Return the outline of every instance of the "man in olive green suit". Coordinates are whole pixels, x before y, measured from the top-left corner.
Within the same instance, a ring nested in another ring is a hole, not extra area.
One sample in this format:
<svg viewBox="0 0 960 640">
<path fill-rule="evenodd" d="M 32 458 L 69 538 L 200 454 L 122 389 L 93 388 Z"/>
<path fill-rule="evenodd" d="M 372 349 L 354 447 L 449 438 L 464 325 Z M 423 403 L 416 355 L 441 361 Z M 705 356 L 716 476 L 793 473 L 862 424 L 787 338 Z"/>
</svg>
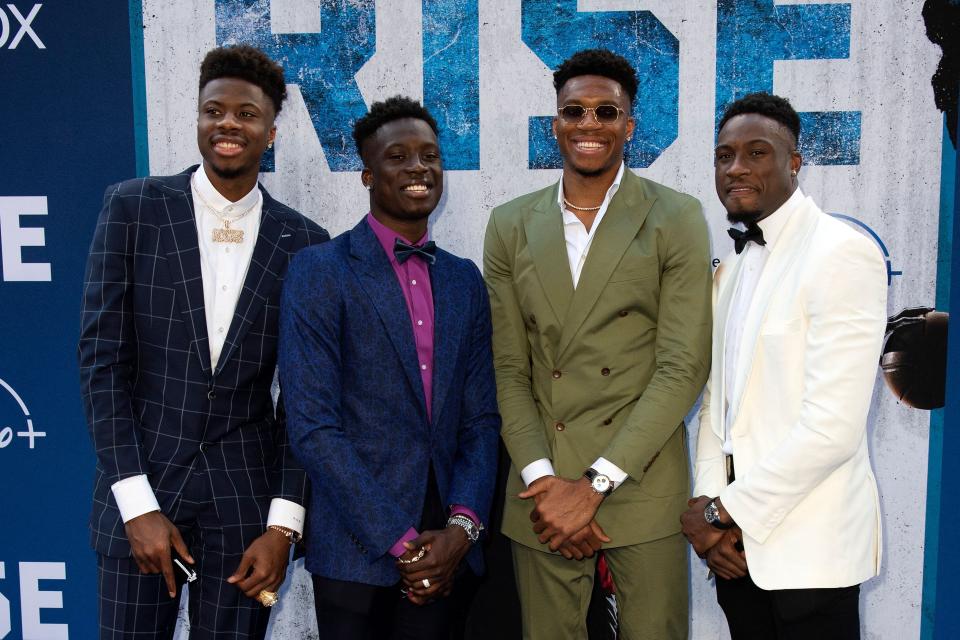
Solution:
<svg viewBox="0 0 960 640">
<path fill-rule="evenodd" d="M 623 166 L 623 147 L 635 128 L 630 112 L 637 87 L 636 73 L 626 60 L 606 50 L 587 50 L 570 57 L 554 74 L 559 112 L 552 125 L 564 163 L 561 182 L 494 209 L 485 239 L 484 268 L 492 306 L 498 399 L 503 421 L 502 435 L 512 460 L 502 528 L 512 542 L 525 639 L 586 638 L 585 620 L 595 568 L 595 552 L 602 547 L 615 584 L 621 638 L 686 638 L 688 614 L 687 554 L 678 521 L 688 498 L 688 460 L 683 420 L 704 385 L 709 370 L 711 272 L 707 229 L 698 200 L 637 176 Z"/>
</svg>

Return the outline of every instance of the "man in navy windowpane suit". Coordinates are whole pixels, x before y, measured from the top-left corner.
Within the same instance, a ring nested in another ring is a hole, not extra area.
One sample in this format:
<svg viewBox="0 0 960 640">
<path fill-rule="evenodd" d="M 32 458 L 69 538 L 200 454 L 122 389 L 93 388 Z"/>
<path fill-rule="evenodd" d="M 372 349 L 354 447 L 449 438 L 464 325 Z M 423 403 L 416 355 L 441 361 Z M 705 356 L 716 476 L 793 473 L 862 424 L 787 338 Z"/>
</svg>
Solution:
<svg viewBox="0 0 960 640">
<path fill-rule="evenodd" d="M 190 638 L 263 638 L 274 593 L 284 579 L 291 543 L 302 535 L 306 500 L 306 476 L 289 451 L 282 406 L 275 411 L 271 390 L 276 366 L 279 300 L 287 266 L 298 249 L 330 239 L 314 222 L 276 201 L 257 183 L 260 159 L 277 134 L 274 122 L 286 94 L 282 69 L 256 48 L 241 46 L 210 51 L 201 65 L 197 137 L 203 163 L 174 176 L 133 179 L 108 188 L 89 254 L 84 285 L 79 353 L 82 397 L 97 459 L 91 530 L 99 564 L 100 638 L 171 638 L 175 630 L 179 598 L 172 552 L 200 575 L 189 587 Z"/>
</svg>

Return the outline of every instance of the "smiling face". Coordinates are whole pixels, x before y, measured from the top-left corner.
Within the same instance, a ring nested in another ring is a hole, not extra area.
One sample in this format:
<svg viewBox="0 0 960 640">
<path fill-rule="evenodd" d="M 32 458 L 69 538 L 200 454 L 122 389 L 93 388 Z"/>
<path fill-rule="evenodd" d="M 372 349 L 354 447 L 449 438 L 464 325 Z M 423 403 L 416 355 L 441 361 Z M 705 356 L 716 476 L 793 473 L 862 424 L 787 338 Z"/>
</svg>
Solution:
<svg viewBox="0 0 960 640">
<path fill-rule="evenodd" d="M 437 206 L 443 192 L 443 178 L 442 163 L 437 137 L 428 123 L 417 118 L 402 118 L 385 123 L 372 135 L 364 141 L 362 155 L 365 166 L 361 174 L 362 183 L 371 188 L 371 211 L 375 218 L 390 228 L 407 227 L 412 223 L 424 222 Z M 407 238 L 413 242 L 419 238 Z"/>
<path fill-rule="evenodd" d="M 768 216 L 779 208 L 791 195 L 797 187 L 796 173 L 800 168 L 802 160 L 796 149 L 792 134 L 785 126 L 773 119 L 756 113 L 748 113 L 735 116 L 726 122 L 719 133 L 715 156 L 715 180 L 717 192 L 731 222 L 755 222 Z"/>
<path fill-rule="evenodd" d="M 275 112 L 272 102 L 257 85 L 241 79 L 224 77 L 210 81 L 200 90 L 197 129 L 197 140 L 207 173 L 214 185 L 223 193 L 223 186 L 230 183 L 256 183 L 261 157 L 270 142 L 274 139 L 276 131 L 274 124 Z"/>
<path fill-rule="evenodd" d="M 573 171 L 585 176 L 597 176 L 617 171 L 623 159 L 623 150 L 626 139 L 631 136 L 634 128 L 634 119 L 630 116 L 631 108 L 630 99 L 619 83 L 605 76 L 585 75 L 572 77 L 562 86 L 557 96 L 557 107 L 561 108 L 567 105 L 577 105 L 588 108 L 594 108 L 603 105 L 613 105 L 623 110 L 613 124 L 600 124 L 591 111 L 578 123 L 570 123 L 556 116 L 553 121 L 553 129 L 564 164 L 564 171 Z"/>
</svg>

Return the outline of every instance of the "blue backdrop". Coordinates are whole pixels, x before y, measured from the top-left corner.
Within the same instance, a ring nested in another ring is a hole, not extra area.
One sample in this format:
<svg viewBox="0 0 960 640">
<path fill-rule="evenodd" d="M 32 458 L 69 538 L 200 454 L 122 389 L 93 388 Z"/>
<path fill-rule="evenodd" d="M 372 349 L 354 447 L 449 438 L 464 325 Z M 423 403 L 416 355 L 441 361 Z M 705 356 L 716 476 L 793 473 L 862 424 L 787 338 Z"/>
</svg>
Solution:
<svg viewBox="0 0 960 640">
<path fill-rule="evenodd" d="M 106 184 L 136 174 L 127 1 L 114 0 L 93 2 L 16 2 L 0 4 L 0 148 L 0 249 L 3 253 L 0 289 L 3 345 L 0 357 L 0 482 L 3 494 L 0 533 L 0 638 L 67 638 L 83 638 L 94 637 L 96 614 L 96 558 L 89 545 L 88 520 L 94 458 L 79 400 L 76 354 L 82 274 L 89 243 Z"/>
</svg>

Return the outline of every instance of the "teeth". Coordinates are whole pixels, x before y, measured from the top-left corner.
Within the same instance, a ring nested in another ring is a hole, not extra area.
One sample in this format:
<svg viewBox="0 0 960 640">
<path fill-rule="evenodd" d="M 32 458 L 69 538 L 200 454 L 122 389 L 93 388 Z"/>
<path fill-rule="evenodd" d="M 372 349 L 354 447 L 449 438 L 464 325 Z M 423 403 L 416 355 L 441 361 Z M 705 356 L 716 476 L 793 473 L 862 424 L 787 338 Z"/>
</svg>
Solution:
<svg viewBox="0 0 960 640">
<path fill-rule="evenodd" d="M 241 145 L 237 143 L 229 142 L 218 142 L 216 146 L 223 148 L 232 149 L 237 149 L 241 147 Z"/>
<path fill-rule="evenodd" d="M 410 185 L 403 188 L 404 192 L 405 191 L 427 192 L 427 186 L 422 184 L 418 184 L 416 185 Z"/>
<path fill-rule="evenodd" d="M 603 143 L 588 141 L 583 141 L 576 143 L 576 147 L 583 149 L 599 149 L 603 147 Z"/>
</svg>

